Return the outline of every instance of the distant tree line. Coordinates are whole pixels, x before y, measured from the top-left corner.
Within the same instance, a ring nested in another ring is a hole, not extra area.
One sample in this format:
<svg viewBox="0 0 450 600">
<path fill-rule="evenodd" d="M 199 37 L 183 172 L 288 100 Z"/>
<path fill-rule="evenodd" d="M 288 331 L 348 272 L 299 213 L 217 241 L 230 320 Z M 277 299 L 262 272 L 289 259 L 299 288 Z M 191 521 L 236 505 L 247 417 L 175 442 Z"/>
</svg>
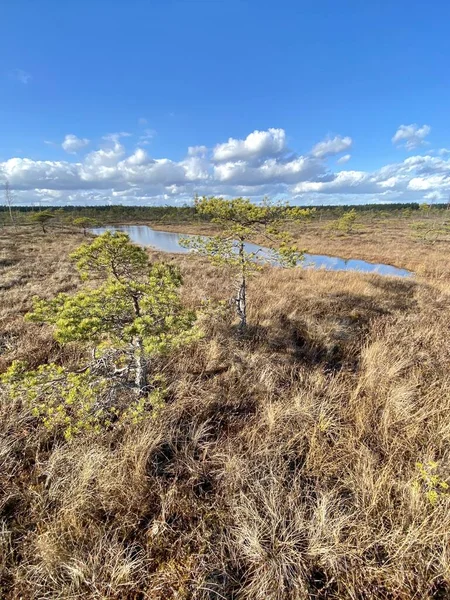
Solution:
<svg viewBox="0 0 450 600">
<path fill-rule="evenodd" d="M 121 205 L 99 206 L 48 206 L 44 207 L 28 206 L 9 206 L 5 204 L 0 206 L 0 224 L 11 224 L 11 212 L 18 224 L 30 223 L 30 213 L 37 213 L 41 212 L 50 213 L 56 217 L 51 221 L 55 224 L 71 224 L 77 219 L 90 218 L 98 224 L 108 224 L 124 222 L 144 222 L 149 221 L 173 224 L 191 222 L 209 222 L 212 218 L 207 214 L 199 214 L 194 205 L 174 206 L 125 206 Z M 425 205 L 417 203 L 395 203 L 391 204 L 337 205 L 307 207 L 314 208 L 311 219 L 327 219 L 339 218 L 345 213 L 351 210 L 374 218 L 394 216 L 408 216 Z M 429 205 L 430 210 L 448 209 L 447 203 Z M 39 223 L 39 216 L 35 219 Z"/>
</svg>

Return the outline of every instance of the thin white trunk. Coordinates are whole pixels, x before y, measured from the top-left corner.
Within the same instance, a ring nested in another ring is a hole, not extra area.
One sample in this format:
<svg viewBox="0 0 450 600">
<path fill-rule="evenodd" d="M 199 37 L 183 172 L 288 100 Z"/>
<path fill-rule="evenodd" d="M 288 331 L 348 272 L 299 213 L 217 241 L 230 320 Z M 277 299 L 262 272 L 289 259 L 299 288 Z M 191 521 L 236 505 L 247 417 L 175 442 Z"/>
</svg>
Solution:
<svg viewBox="0 0 450 600">
<path fill-rule="evenodd" d="M 11 223 L 16 231 L 17 231 L 17 227 L 13 216 L 12 207 L 12 196 L 9 181 L 6 181 L 5 186 L 5 200 L 8 207 Z"/>
<path fill-rule="evenodd" d="M 147 382 L 147 372 L 143 340 L 141 336 L 137 336 L 135 344 L 136 349 L 134 353 L 135 365 L 135 380 L 136 392 L 140 397 L 144 394 Z M 139 300 L 137 296 L 132 298 L 136 317 L 140 317 L 140 311 Z"/>
<path fill-rule="evenodd" d="M 136 392 L 140 397 L 145 391 L 147 380 L 147 371 L 145 358 L 144 353 L 144 349 L 142 339 L 138 336 L 136 343 L 136 348 L 134 356 L 135 360 L 135 380 Z"/>
<path fill-rule="evenodd" d="M 241 239 L 239 247 L 239 254 L 241 262 L 241 281 L 236 299 L 236 308 L 238 316 L 240 320 L 239 329 L 244 330 L 247 324 L 246 297 L 246 279 L 245 264 L 244 243 Z"/>
</svg>

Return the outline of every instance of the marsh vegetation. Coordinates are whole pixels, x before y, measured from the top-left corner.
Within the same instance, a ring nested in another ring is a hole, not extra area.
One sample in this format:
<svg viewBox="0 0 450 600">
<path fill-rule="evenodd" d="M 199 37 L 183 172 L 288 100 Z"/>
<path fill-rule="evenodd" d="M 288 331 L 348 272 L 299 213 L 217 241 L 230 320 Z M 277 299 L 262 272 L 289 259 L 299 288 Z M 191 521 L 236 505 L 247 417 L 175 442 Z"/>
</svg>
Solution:
<svg viewBox="0 0 450 600">
<path fill-rule="evenodd" d="M 429 215 L 387 215 L 360 213 L 349 231 L 329 232 L 329 216 L 286 225 L 294 244 L 310 251 L 394 264 L 417 272 L 415 279 L 390 278 L 371 274 L 262 267 L 246 283 L 249 298 L 245 332 L 238 331 L 239 318 L 226 300 L 235 296 L 237 279 L 233 264 L 212 264 L 207 257 L 162 253 L 148 249 L 132 256 L 148 270 L 163 262 L 167 286 L 158 292 L 179 303 L 179 324 L 166 313 L 168 330 L 152 330 L 151 360 L 146 360 L 146 381 L 153 399 L 145 406 L 139 385 L 140 333 L 146 338 L 150 321 L 136 321 L 132 296 L 151 283 L 147 279 L 117 287 L 107 272 L 83 282 L 69 256 L 76 252 L 80 261 L 95 241 L 78 226 L 57 227 L 57 217 L 45 226 L 28 221 L 1 228 L 0 282 L 0 371 L 6 373 L 17 360 L 31 373 L 51 365 L 61 373 L 75 373 L 92 361 L 92 332 L 72 330 L 74 311 L 62 302 L 49 311 L 55 298 L 83 298 L 94 293 L 94 317 L 106 319 L 97 358 L 118 342 L 110 323 L 129 329 L 121 355 L 102 365 L 114 371 L 93 373 L 121 386 L 115 407 L 134 402 L 133 414 L 67 433 L 67 426 L 56 419 L 49 424 L 28 395 L 3 384 L 0 393 L 0 598 L 183 599 L 288 600 L 439 599 L 450 597 L 449 533 L 450 529 L 449 461 L 450 361 L 450 269 L 446 231 L 430 244 L 411 234 L 411 221 L 429 219 Z M 219 224 L 194 220 L 189 223 L 150 221 L 151 226 L 197 234 L 215 234 Z M 178 339 L 162 348 L 158 337 L 168 331 Z M 65 305 L 64 323 L 50 319 Z M 432 217 L 447 222 L 445 210 Z"/>
</svg>

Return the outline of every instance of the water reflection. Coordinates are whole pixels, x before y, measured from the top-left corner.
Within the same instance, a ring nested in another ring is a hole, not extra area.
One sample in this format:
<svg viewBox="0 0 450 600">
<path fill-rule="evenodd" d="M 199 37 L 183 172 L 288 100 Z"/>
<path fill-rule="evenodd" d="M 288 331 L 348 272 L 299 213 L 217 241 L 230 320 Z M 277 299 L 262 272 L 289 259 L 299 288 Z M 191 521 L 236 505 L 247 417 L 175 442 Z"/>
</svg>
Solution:
<svg viewBox="0 0 450 600">
<path fill-rule="evenodd" d="M 133 242 L 143 246 L 148 246 L 161 251 L 172 253 L 186 253 L 190 251 L 179 244 L 180 237 L 192 237 L 185 234 L 155 230 L 145 225 L 125 225 L 116 227 L 112 226 L 93 228 L 91 233 L 98 234 L 103 233 L 107 230 L 114 231 L 122 231 L 128 234 Z M 341 258 L 324 255 L 305 254 L 304 266 L 318 269 L 322 268 L 335 271 L 358 271 L 368 273 L 374 273 L 382 275 L 406 277 L 413 275 L 407 270 L 388 265 L 371 263 L 357 259 L 346 260 Z M 253 244 L 246 244 L 246 251 L 255 252 L 259 250 L 259 258 L 271 262 L 271 254 L 269 249 Z"/>
</svg>

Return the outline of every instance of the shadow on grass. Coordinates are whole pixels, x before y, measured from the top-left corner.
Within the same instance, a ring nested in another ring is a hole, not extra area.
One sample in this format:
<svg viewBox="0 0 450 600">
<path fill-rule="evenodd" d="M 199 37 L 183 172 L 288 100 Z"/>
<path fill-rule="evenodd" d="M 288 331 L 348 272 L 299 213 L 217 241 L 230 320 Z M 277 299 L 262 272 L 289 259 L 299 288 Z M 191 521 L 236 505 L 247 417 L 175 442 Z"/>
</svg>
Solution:
<svg viewBox="0 0 450 600">
<path fill-rule="evenodd" d="M 360 352 L 374 321 L 383 317 L 414 310 L 417 304 L 416 296 L 417 282 L 394 279 L 385 280 L 381 277 L 375 277 L 369 282 L 375 289 L 376 294 L 355 294 L 348 292 L 336 292 L 310 299 L 303 311 L 297 311 L 294 317 L 283 313 L 273 315 L 270 325 L 252 322 L 242 334 L 235 330 L 235 335 L 240 336 L 243 343 L 248 344 L 250 350 L 276 353 L 288 357 L 290 361 L 314 365 L 323 364 L 326 370 L 336 371 L 346 366 L 353 369 L 358 365 Z"/>
</svg>

